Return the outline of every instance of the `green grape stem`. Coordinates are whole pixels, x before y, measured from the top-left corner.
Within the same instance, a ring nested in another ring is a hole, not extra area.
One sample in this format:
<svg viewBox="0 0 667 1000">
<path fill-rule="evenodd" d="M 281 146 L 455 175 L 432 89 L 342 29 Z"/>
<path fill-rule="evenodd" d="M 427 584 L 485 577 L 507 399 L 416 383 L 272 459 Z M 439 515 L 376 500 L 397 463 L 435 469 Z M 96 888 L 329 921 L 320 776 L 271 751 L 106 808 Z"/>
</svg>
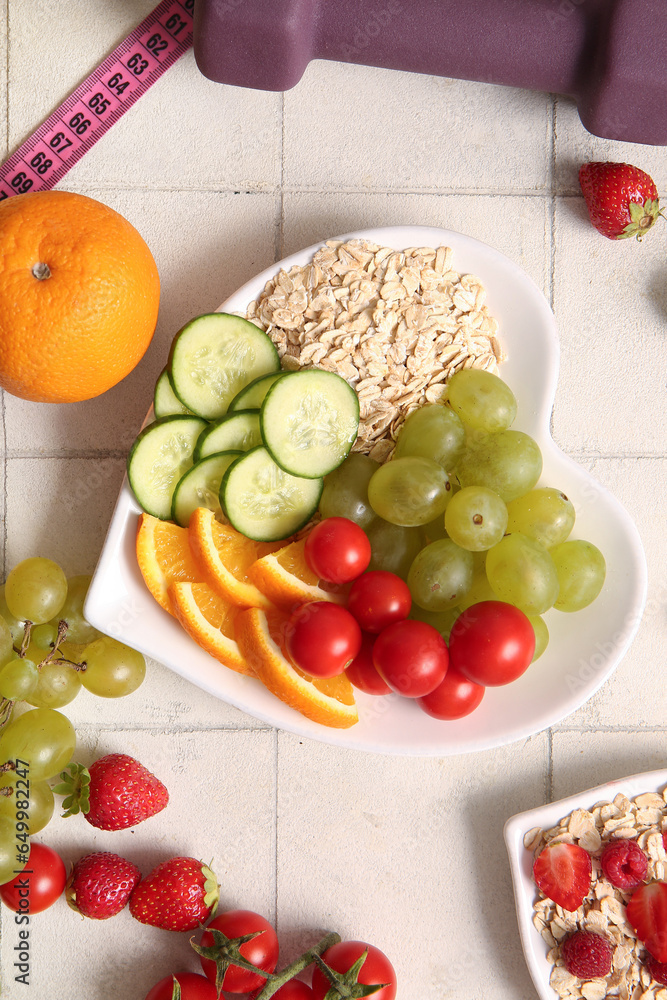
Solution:
<svg viewBox="0 0 667 1000">
<path fill-rule="evenodd" d="M 2 698 L 0 701 L 0 731 L 10 722 L 14 704 L 13 700 Z M 5 765 L 0 765 L 0 771 L 10 769 Z"/>
<path fill-rule="evenodd" d="M 27 649 L 28 649 L 30 643 L 31 633 L 33 627 L 33 623 L 27 619 L 24 623 L 24 633 L 23 638 L 19 652 L 19 658 L 25 658 Z"/>
</svg>

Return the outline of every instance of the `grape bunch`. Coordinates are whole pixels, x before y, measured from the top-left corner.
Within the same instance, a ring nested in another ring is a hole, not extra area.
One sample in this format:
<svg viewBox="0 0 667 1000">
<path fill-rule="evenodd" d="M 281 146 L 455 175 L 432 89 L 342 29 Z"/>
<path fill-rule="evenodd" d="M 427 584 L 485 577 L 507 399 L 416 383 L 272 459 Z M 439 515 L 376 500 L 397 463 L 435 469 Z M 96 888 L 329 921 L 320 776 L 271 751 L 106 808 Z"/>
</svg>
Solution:
<svg viewBox="0 0 667 1000">
<path fill-rule="evenodd" d="M 83 687 L 97 696 L 112 698 L 128 695 L 139 687 L 145 677 L 145 660 L 141 654 L 97 630 L 84 619 L 83 607 L 91 577 L 78 575 L 68 579 L 62 568 L 49 558 L 31 557 L 14 566 L 0 590 L 0 883 L 6 882 L 25 866 L 30 848 L 29 837 L 46 827 L 54 811 L 54 796 L 48 781 L 58 775 L 71 758 L 76 742 L 74 727 L 59 709 L 71 702 Z"/>
<path fill-rule="evenodd" d="M 518 408 L 512 389 L 496 375 L 479 369 L 462 369 L 450 378 L 446 404 L 427 404 L 409 414 L 398 435 L 392 460 L 380 466 L 365 455 L 353 454 L 326 479 L 320 505 L 321 516 L 346 516 L 364 528 L 373 548 L 370 569 L 390 570 L 407 581 L 414 602 L 411 615 L 436 626 L 446 636 L 460 612 L 481 601 L 500 600 L 520 608 L 530 619 L 536 634 L 535 659 L 545 650 L 550 635 L 542 615 L 551 608 L 570 613 L 586 607 L 600 594 L 607 570 L 602 552 L 591 542 L 570 537 L 575 521 L 575 506 L 559 488 L 537 485 L 542 473 L 542 456 L 537 442 L 526 433 L 511 428 Z"/>
</svg>

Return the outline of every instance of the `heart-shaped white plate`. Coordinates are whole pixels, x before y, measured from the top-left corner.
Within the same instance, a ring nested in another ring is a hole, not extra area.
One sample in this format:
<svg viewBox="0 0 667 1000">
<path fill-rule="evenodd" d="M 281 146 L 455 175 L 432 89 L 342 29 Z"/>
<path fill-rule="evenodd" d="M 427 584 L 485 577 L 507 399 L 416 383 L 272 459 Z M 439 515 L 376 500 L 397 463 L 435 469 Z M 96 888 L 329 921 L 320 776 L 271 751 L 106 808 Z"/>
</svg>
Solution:
<svg viewBox="0 0 667 1000">
<path fill-rule="evenodd" d="M 377 699 L 358 692 L 360 721 L 348 730 L 337 730 L 313 723 L 275 698 L 258 681 L 234 673 L 200 650 L 177 624 L 148 594 L 135 561 L 135 536 L 139 509 L 126 481 L 122 487 L 85 606 L 86 617 L 96 627 L 161 662 L 205 690 L 257 718 L 300 735 L 351 748 L 395 754 L 444 756 L 504 745 L 529 736 L 556 723 L 581 706 L 611 674 L 626 651 L 638 627 L 646 597 L 646 563 L 638 532 L 626 511 L 610 493 L 556 447 L 550 435 L 549 424 L 558 375 L 558 338 L 554 317 L 542 293 L 521 268 L 493 248 L 467 236 L 438 228 L 406 226 L 359 231 L 339 238 L 364 238 L 399 250 L 414 246 L 452 246 L 456 271 L 478 275 L 487 289 L 487 304 L 500 325 L 500 338 L 508 357 L 500 373 L 518 398 L 518 416 L 514 426 L 534 436 L 543 452 L 544 469 L 540 484 L 558 487 L 572 499 L 578 515 L 572 537 L 587 538 L 601 549 L 607 562 L 607 578 L 601 596 L 588 608 L 573 615 L 550 611 L 546 618 L 551 636 L 548 649 L 519 680 L 505 687 L 488 689 L 480 707 L 467 718 L 449 723 L 428 718 L 412 701 L 392 695 Z M 243 312 L 277 270 L 310 261 L 316 245 L 275 264 L 239 289 L 219 309 Z"/>
</svg>

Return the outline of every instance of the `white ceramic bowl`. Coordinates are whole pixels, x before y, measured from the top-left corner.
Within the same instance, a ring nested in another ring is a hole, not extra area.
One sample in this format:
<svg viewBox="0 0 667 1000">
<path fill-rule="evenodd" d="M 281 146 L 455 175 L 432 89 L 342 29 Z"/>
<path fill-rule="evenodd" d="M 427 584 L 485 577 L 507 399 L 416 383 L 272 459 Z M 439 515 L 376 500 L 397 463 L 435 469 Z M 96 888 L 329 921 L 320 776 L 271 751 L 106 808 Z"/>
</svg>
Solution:
<svg viewBox="0 0 667 1000">
<path fill-rule="evenodd" d="M 499 746 L 522 739 L 555 724 L 581 706 L 611 674 L 627 650 L 638 626 L 646 597 L 646 565 L 638 532 L 625 510 L 609 492 L 555 446 L 550 434 L 549 423 L 558 374 L 558 338 L 553 314 L 540 290 L 516 264 L 489 246 L 464 235 L 436 228 L 407 226 L 360 231 L 341 238 L 360 237 L 399 249 L 415 246 L 452 246 L 456 271 L 478 274 L 486 287 L 488 307 L 499 322 L 502 342 L 508 356 L 500 373 L 516 394 L 519 414 L 514 426 L 534 436 L 541 448 L 545 464 L 541 484 L 559 487 L 572 499 L 578 514 L 573 536 L 586 538 L 602 549 L 608 566 L 607 579 L 601 595 L 590 607 L 571 616 L 552 611 L 546 616 L 552 638 L 547 651 L 520 679 L 507 687 L 488 689 L 480 707 L 466 719 L 448 723 L 431 719 L 409 700 L 391 695 L 381 699 L 357 693 L 361 721 L 347 730 L 335 730 L 311 722 L 272 696 L 258 681 L 240 676 L 220 665 L 187 637 L 178 624 L 150 598 L 137 568 L 134 544 L 139 509 L 126 482 L 122 488 L 86 603 L 85 613 L 92 624 L 165 664 L 200 687 L 257 718 L 300 735 L 351 748 L 396 754 L 444 756 Z M 310 247 L 269 268 L 241 288 L 219 308 L 242 312 L 279 268 L 308 263 L 317 247 Z"/>
<path fill-rule="evenodd" d="M 533 903 L 536 897 L 536 888 L 532 874 L 533 854 L 523 846 L 524 834 L 534 828 L 548 829 L 558 824 L 560 820 L 577 808 L 589 809 L 599 801 L 612 801 L 619 792 L 631 799 L 644 792 L 661 792 L 667 785 L 667 770 L 658 770 L 634 775 L 607 783 L 571 796 L 513 816 L 505 824 L 504 835 L 509 858 L 515 897 L 518 927 L 527 965 L 540 1000 L 557 1000 L 557 994 L 549 984 L 552 967 L 546 958 L 548 947 L 532 923 Z"/>
</svg>

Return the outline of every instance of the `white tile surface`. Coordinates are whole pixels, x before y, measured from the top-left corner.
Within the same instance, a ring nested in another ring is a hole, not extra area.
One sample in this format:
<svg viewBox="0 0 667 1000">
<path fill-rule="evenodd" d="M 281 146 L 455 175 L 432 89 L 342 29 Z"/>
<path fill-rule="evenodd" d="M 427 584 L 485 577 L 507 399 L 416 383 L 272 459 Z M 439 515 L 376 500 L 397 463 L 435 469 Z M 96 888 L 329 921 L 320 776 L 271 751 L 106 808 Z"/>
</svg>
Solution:
<svg viewBox="0 0 667 1000">
<path fill-rule="evenodd" d="M 226 906 L 256 909 L 276 922 L 286 962 L 328 930 L 373 941 L 387 952 L 399 972 L 398 1000 L 535 1000 L 521 955 L 501 826 L 510 814 L 613 777 L 658 766 L 664 759 L 667 562 L 664 521 L 667 280 L 662 223 L 641 244 L 609 242 L 591 230 L 577 183 L 578 166 L 586 159 L 630 160 L 650 172 L 663 192 L 667 189 L 666 149 L 607 142 L 585 133 L 572 101 L 512 89 L 325 62 L 311 64 L 300 83 L 284 96 L 223 87 L 202 78 L 189 52 L 66 177 L 60 186 L 98 198 L 129 218 L 155 254 L 162 281 L 161 312 L 154 341 L 136 371 L 103 397 L 80 405 L 44 406 L 2 397 L 0 521 L 5 572 L 25 555 L 40 554 L 61 560 L 68 573 L 92 572 L 103 543 L 131 442 L 150 402 L 173 333 L 193 315 L 216 308 L 235 288 L 283 255 L 330 236 L 367 226 L 416 223 L 461 231 L 494 245 L 524 268 L 553 305 L 562 340 L 561 370 L 553 417 L 554 438 L 624 503 L 639 527 L 649 562 L 649 601 L 636 640 L 614 675 L 584 707 L 552 731 L 498 751 L 444 759 L 387 758 L 344 751 L 275 731 L 206 695 L 157 663 L 149 662 L 146 683 L 133 696 L 112 703 L 84 693 L 66 710 L 77 728 L 82 761 L 116 748 L 136 755 L 165 779 L 172 796 L 168 810 L 128 833 L 98 834 L 80 818 L 53 821 L 38 838 L 60 850 L 67 861 L 100 844 L 136 858 L 145 872 L 168 852 L 215 858 Z M 58 0 L 0 0 L 0 137 L 8 152 L 24 139 L 154 6 L 151 0 L 65 4 Z M 78 920 L 62 902 L 32 921 L 34 956 L 28 1000 L 100 1000 L 145 995 L 152 983 L 177 967 L 199 968 L 186 937 L 139 926 L 126 911 L 107 925 Z M 2 1000 L 18 1000 L 11 972 L 16 925 L 2 908 Z"/>
</svg>

